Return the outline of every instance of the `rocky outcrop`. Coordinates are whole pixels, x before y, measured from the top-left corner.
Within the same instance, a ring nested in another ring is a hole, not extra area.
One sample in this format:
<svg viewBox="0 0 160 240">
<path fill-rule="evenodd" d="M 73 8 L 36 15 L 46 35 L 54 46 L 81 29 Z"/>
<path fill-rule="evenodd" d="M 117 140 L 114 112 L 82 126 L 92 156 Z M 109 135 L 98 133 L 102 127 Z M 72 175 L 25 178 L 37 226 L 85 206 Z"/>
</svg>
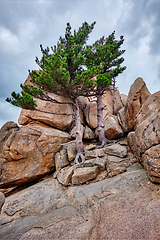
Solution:
<svg viewBox="0 0 160 240">
<path fill-rule="evenodd" d="M 94 101 L 92 101 L 86 106 L 85 111 L 85 117 L 87 122 L 89 126 L 89 127 L 93 128 L 93 129 L 97 127 L 97 103 Z M 113 110 L 114 94 L 112 88 L 110 87 L 104 94 L 102 97 L 104 109 L 103 112 L 103 119 L 105 120 L 107 118 L 108 114 L 113 114 Z M 121 100 L 120 94 L 117 88 L 116 99 L 116 103 L 117 111 L 119 111 L 123 106 L 123 104 Z"/>
<path fill-rule="evenodd" d="M 73 108 L 72 104 L 66 104 L 66 102 L 70 102 L 72 101 L 64 96 L 60 96 L 52 93 L 53 94 L 49 94 L 49 96 L 59 102 L 61 102 L 61 104 L 55 102 L 55 103 L 50 101 L 46 101 L 35 98 L 37 105 L 36 110 L 32 110 L 22 109 L 19 117 L 18 122 L 21 125 L 25 125 L 31 122 L 39 121 L 61 130 L 65 130 L 69 128 L 73 122 L 74 121 L 73 112 Z M 30 74 L 23 85 L 31 85 L 30 78 Z"/>
<path fill-rule="evenodd" d="M 69 134 L 52 128 L 42 124 L 35 125 L 29 125 L 19 128 L 19 130 L 13 132 L 4 143 L 2 154 L 0 156 L 0 163 L 1 179 L 0 186 L 15 184 L 21 184 L 27 181 L 33 180 L 49 172 L 55 168 L 54 156 L 56 152 L 57 152 L 62 148 L 61 144 L 68 141 Z"/>
<path fill-rule="evenodd" d="M 150 93 L 147 88 L 145 83 L 142 78 L 137 78 L 133 84 L 131 85 L 127 100 L 125 107 L 121 108 L 118 113 L 118 117 L 120 124 L 122 127 L 124 132 L 128 132 L 134 129 L 135 119 L 136 116 L 143 104 L 147 99 L 150 95 Z"/>
<path fill-rule="evenodd" d="M 0 193 L 0 213 L 1 215 L 1 210 L 5 202 L 5 197 L 3 193 L 1 191 Z"/>
<path fill-rule="evenodd" d="M 149 184 L 145 170 L 140 167 L 139 164 L 135 164 L 125 173 L 105 180 L 87 185 L 75 186 L 68 188 L 58 183 L 57 180 L 51 177 L 30 187 L 12 195 L 6 198 L 6 202 L 2 209 L 2 214 L 0 220 L 0 239 L 6 240 L 51 239 L 67 240 L 84 239 L 125 239 L 129 240 L 136 239 L 159 239 L 160 227 L 160 185 Z"/>
<path fill-rule="evenodd" d="M 147 171 L 150 180 L 154 182 L 160 183 L 160 156 L 159 152 L 160 136 L 160 91 L 156 93 L 155 93 L 149 97 L 143 105 L 136 117 L 135 126 L 135 131 L 128 134 L 128 140 L 132 150 L 139 161 L 143 164 Z"/>
</svg>

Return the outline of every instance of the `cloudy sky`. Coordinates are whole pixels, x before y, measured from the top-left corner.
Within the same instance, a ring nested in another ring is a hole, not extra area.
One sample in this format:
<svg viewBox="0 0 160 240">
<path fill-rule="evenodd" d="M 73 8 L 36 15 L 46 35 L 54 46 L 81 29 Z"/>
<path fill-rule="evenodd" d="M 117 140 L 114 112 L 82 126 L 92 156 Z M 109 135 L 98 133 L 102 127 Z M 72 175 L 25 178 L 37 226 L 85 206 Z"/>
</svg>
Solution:
<svg viewBox="0 0 160 240">
<path fill-rule="evenodd" d="M 137 77 L 142 77 L 151 93 L 160 90 L 160 0 L 0 0 L 0 127 L 7 121 L 13 121 L 17 122 L 20 111 L 20 109 L 11 105 L 5 101 L 6 97 L 10 97 L 12 91 L 20 92 L 19 84 L 24 82 L 28 75 L 28 70 L 38 69 L 35 60 L 35 56 L 41 57 L 40 44 L 44 47 L 55 45 L 60 36 L 64 36 L 64 32 L 66 27 L 66 23 L 70 22 L 73 30 L 79 28 L 85 20 L 90 24 L 96 20 L 96 25 L 90 36 L 88 43 L 92 43 L 104 35 L 107 36 L 115 30 L 117 40 L 123 34 L 125 41 L 121 49 L 127 50 L 123 56 L 125 59 L 124 64 L 128 69 L 117 78 L 117 85 L 121 93 L 128 94 L 131 85 Z"/>
</svg>

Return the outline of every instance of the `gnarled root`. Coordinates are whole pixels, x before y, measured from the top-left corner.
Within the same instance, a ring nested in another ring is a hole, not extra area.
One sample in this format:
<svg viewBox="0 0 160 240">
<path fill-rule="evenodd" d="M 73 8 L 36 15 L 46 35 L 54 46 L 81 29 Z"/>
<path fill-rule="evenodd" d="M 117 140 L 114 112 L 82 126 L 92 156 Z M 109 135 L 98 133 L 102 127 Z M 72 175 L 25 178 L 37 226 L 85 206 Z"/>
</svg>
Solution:
<svg viewBox="0 0 160 240">
<path fill-rule="evenodd" d="M 77 160 L 79 160 L 80 157 L 82 161 L 81 164 L 83 164 L 85 160 L 85 155 L 84 157 L 83 153 L 77 153 L 75 160 L 76 165 L 77 164 L 81 163 Z"/>
</svg>

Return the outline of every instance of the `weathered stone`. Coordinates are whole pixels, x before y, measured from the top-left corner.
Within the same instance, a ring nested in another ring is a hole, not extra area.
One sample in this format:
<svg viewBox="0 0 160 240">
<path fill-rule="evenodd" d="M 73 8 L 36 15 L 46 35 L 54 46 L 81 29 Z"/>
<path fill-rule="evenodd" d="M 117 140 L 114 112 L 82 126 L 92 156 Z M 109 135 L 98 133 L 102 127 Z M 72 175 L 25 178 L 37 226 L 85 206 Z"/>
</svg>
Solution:
<svg viewBox="0 0 160 240">
<path fill-rule="evenodd" d="M 5 202 L 5 197 L 3 193 L 1 191 L 0 193 L 0 213 L 1 215 L 1 210 Z"/>
<path fill-rule="evenodd" d="M 97 166 L 93 166 L 95 167 L 91 167 L 77 168 L 74 172 L 74 173 L 72 177 L 72 184 L 77 185 L 84 183 L 89 180 L 95 178 L 98 174 L 99 171 Z"/>
<path fill-rule="evenodd" d="M 126 157 L 122 158 L 115 156 L 108 156 L 107 161 L 106 169 L 108 173 L 108 177 L 112 177 L 121 173 L 125 172 L 127 169 L 128 168 L 132 165 L 137 162 L 137 159 L 132 155 L 134 154 L 128 153 L 128 155 Z"/>
<path fill-rule="evenodd" d="M 86 159 L 87 158 L 90 159 L 90 158 L 103 157 L 105 156 L 104 151 L 103 149 L 94 149 L 90 151 L 87 151 L 85 154 Z"/>
<path fill-rule="evenodd" d="M 147 88 L 145 83 L 142 78 L 137 78 L 133 84 L 131 85 L 127 100 L 127 102 L 124 108 L 120 109 L 120 110 L 118 113 L 118 119 L 122 127 L 124 132 L 127 132 L 133 130 L 135 122 L 135 118 L 136 116 L 143 104 L 147 99 L 150 95 L 150 93 Z"/>
<path fill-rule="evenodd" d="M 25 125 L 29 123 L 30 122 L 39 121 L 47 124 L 53 127 L 61 130 L 65 130 L 69 128 L 73 122 L 74 121 L 73 114 L 73 105 L 71 104 L 65 104 L 72 101 L 68 98 L 64 96 L 60 96 L 52 93 L 53 94 L 49 94 L 49 96 L 59 102 L 61 102 L 61 104 L 55 102 L 55 103 L 50 101 L 46 101 L 35 98 L 37 105 L 37 107 L 38 111 L 34 110 L 30 110 L 22 109 L 19 117 L 18 122 L 21 125 Z M 23 85 L 33 85 L 30 81 L 31 77 L 30 78 L 30 74 Z"/>
<path fill-rule="evenodd" d="M 117 117 L 112 115 L 108 115 L 108 116 L 105 121 L 104 124 L 105 134 L 106 138 L 111 139 L 121 138 L 123 135 L 123 131 L 121 127 L 118 122 Z"/>
<path fill-rule="evenodd" d="M 160 183 L 160 144 L 157 145 L 150 148 L 146 151 L 145 152 L 142 156 L 142 163 L 147 171 L 149 179 L 153 182 L 158 183 Z"/>
<path fill-rule="evenodd" d="M 128 96 L 124 94 L 120 94 L 121 100 L 124 107 L 126 105 Z"/>
<path fill-rule="evenodd" d="M 96 148 L 97 146 L 97 144 L 96 143 L 92 143 L 92 144 L 87 145 L 84 147 L 85 151 L 86 152 L 90 150 L 92 150 Z"/>
<path fill-rule="evenodd" d="M 57 177 L 58 180 L 62 185 L 67 186 L 71 180 L 72 176 L 74 172 L 74 168 L 73 166 L 71 167 L 67 167 L 63 168 L 58 172 Z"/>
<path fill-rule="evenodd" d="M 126 156 L 127 154 L 127 148 L 118 144 L 114 144 L 112 145 L 104 148 L 106 149 L 104 149 L 105 153 L 106 153 L 110 155 L 112 155 L 117 156 L 122 158 Z"/>
<path fill-rule="evenodd" d="M 89 183 L 95 183 L 103 180 L 107 178 L 108 172 L 105 170 L 101 171 L 103 172 L 99 172 L 99 173 L 96 178 L 95 178 L 91 180 L 89 180 Z"/>
<path fill-rule="evenodd" d="M 84 164 L 84 166 L 89 167 L 90 166 L 94 167 L 92 166 L 94 165 L 98 166 L 99 170 L 101 171 L 105 170 L 106 162 L 107 161 L 105 157 L 103 158 L 97 158 L 99 157 L 91 159 L 85 161 Z"/>
<path fill-rule="evenodd" d="M 84 130 L 84 139 L 94 139 L 95 137 L 95 135 L 93 131 L 87 126 L 86 126 Z"/>
<path fill-rule="evenodd" d="M 143 122 L 149 117 L 152 115 L 158 113 L 156 112 L 160 112 L 160 91 L 157 92 L 149 96 L 142 106 L 140 110 L 136 116 L 135 119 L 135 129 Z"/>
<path fill-rule="evenodd" d="M 55 156 L 55 160 L 56 172 L 59 168 L 60 169 L 69 164 L 68 158 L 67 151 L 66 149 L 62 149 L 61 151 L 56 153 Z"/>
<path fill-rule="evenodd" d="M 76 138 L 76 126 L 74 126 L 70 133 L 70 137 L 72 138 Z M 81 131 L 82 137 L 83 139 L 84 129 L 84 128 L 82 124 L 81 127 Z"/>
<path fill-rule="evenodd" d="M 33 180 L 49 172 L 54 169 L 55 165 L 54 158 L 55 153 L 59 151 L 62 143 L 67 142 L 69 135 L 68 133 L 63 132 L 59 130 L 54 129 L 43 124 L 40 125 L 30 125 L 22 127 L 17 131 L 10 135 L 10 136 L 5 143 L 3 149 L 0 160 L 0 165 L 1 177 L 0 186 L 15 184 L 21 184 L 27 181 Z"/>
<path fill-rule="evenodd" d="M 61 240 L 68 239 L 72 240 L 79 239 L 142 239 L 159 239 L 160 227 L 160 185 L 149 183 L 145 169 L 134 168 L 132 171 L 128 171 L 113 178 L 109 178 L 102 181 L 86 185 L 70 187 L 65 187 L 57 182 L 57 180 L 51 177 L 29 187 L 6 198 L 0 219 L 0 239 L 6 240 L 51 239 L 57 239 Z"/>
<path fill-rule="evenodd" d="M 83 96 L 80 96 L 76 99 L 78 99 L 78 104 L 81 110 L 84 111 L 89 102 L 88 98 Z"/>
<path fill-rule="evenodd" d="M 97 105 L 96 101 L 91 101 L 87 106 L 84 113 L 85 113 L 86 120 L 88 124 L 91 128 L 96 128 L 97 126 Z M 103 102 L 103 106 L 105 107 L 103 111 L 103 119 L 105 120 L 108 116 L 108 114 L 113 114 L 113 106 L 114 94 L 112 89 L 110 88 L 103 94 L 102 98 Z M 118 89 L 117 91 L 116 97 L 116 101 L 117 111 L 119 111 L 123 106 L 123 105 L 121 101 L 120 95 Z"/>
<path fill-rule="evenodd" d="M 66 144 L 66 147 L 68 156 L 68 160 L 71 161 L 75 159 L 77 153 L 75 143 L 68 143 L 70 144 Z"/>
<path fill-rule="evenodd" d="M 3 146 L 5 142 L 9 137 L 11 135 L 19 129 L 18 125 L 12 121 L 8 121 L 10 122 L 7 122 L 1 127 L 0 132 L 0 153 L 2 153 Z"/>
</svg>

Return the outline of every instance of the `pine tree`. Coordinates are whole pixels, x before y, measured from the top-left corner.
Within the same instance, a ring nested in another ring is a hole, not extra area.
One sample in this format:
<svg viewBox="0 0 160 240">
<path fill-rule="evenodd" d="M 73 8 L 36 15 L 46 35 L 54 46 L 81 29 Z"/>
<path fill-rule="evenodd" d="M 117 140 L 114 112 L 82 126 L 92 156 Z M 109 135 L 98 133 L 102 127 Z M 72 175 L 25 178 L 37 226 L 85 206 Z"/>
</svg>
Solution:
<svg viewBox="0 0 160 240">
<path fill-rule="evenodd" d="M 110 142 L 106 139 L 105 135 L 103 119 L 103 110 L 104 108 L 102 104 L 102 96 L 103 94 L 112 83 L 112 79 L 116 77 L 126 69 L 126 67 L 121 67 L 122 62 L 123 64 L 124 58 L 120 56 L 126 51 L 124 50 L 120 50 L 121 45 L 123 44 L 124 40 L 123 36 L 120 36 L 120 40 L 115 40 L 115 30 L 113 33 L 106 38 L 104 36 L 98 40 L 92 45 L 86 47 L 85 52 L 85 56 L 87 69 L 91 69 L 96 66 L 100 66 L 101 67 L 101 71 L 96 77 L 96 82 L 97 88 L 96 86 L 97 106 L 97 110 L 98 128 L 97 126 L 99 140 L 101 144 L 101 146 L 104 146 L 106 142 Z"/>
<path fill-rule="evenodd" d="M 86 47 L 86 42 L 95 25 L 95 22 L 90 25 L 87 23 L 85 21 L 76 33 L 75 29 L 73 35 L 71 32 L 71 27 L 69 23 L 67 23 L 65 34 L 63 38 L 61 36 L 56 46 L 50 48 L 48 46 L 45 50 L 40 44 L 42 55 L 41 61 L 36 57 L 36 62 L 41 69 L 38 71 L 29 71 L 31 78 L 32 85 L 21 85 L 22 90 L 21 94 L 12 93 L 12 98 L 8 98 L 5 100 L 16 106 L 28 109 L 36 109 L 36 101 L 32 98 L 35 97 L 44 100 L 53 102 L 57 102 L 56 100 L 51 98 L 48 93 L 55 93 L 61 95 L 66 96 L 70 98 L 70 102 L 67 103 L 72 104 L 74 108 L 74 112 L 76 127 L 76 146 L 77 154 L 75 160 L 76 163 L 79 163 L 79 158 L 81 158 L 83 164 L 85 159 L 84 154 L 84 148 L 82 140 L 80 119 L 78 102 L 77 98 L 80 96 L 94 96 L 95 83 L 92 78 L 98 74 L 102 71 L 102 66 L 99 65 L 90 67 L 91 68 L 86 69 L 83 67 L 85 64 L 85 59 L 84 55 Z"/>
</svg>

